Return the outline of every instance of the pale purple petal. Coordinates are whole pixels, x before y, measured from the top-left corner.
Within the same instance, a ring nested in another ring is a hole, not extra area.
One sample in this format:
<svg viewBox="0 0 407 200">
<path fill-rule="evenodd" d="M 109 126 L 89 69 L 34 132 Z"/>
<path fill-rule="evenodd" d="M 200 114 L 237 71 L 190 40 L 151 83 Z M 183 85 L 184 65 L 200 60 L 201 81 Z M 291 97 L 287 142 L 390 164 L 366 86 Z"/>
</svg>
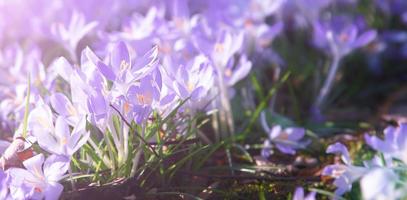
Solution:
<svg viewBox="0 0 407 200">
<path fill-rule="evenodd" d="M 391 152 L 393 149 L 391 145 L 387 143 L 375 136 L 371 136 L 367 134 L 365 134 L 365 139 L 366 143 L 374 149 L 381 152 Z"/>
<path fill-rule="evenodd" d="M 44 171 L 44 174 L 48 182 L 58 182 L 68 170 L 70 161 L 67 157 L 63 156 L 55 155 L 56 154 L 49 156 L 46 160 L 43 167 Z"/>
<path fill-rule="evenodd" d="M 249 62 L 245 56 L 242 56 L 239 62 L 240 62 L 236 69 L 233 71 L 228 81 L 228 85 L 231 86 L 232 86 L 247 76 L 250 72 L 252 67 L 252 63 L 250 61 Z"/>
<path fill-rule="evenodd" d="M 352 47 L 355 48 L 362 47 L 366 45 L 375 39 L 377 35 L 377 32 L 375 30 L 371 30 L 366 32 L 365 32 L 357 38 L 355 42 L 353 43 Z"/>
<path fill-rule="evenodd" d="M 351 161 L 349 153 L 347 149 L 343 144 L 339 143 L 336 143 L 329 146 L 328 147 L 326 151 L 326 153 L 337 153 L 341 154 L 342 161 L 346 164 L 351 164 Z"/>
<path fill-rule="evenodd" d="M 121 41 L 121 42 L 118 43 L 113 50 L 111 56 L 111 64 L 114 70 L 114 71 L 118 72 L 123 64 L 127 64 L 127 65 L 131 66 L 129 51 L 125 43 Z"/>
<path fill-rule="evenodd" d="M 304 128 L 290 127 L 284 130 L 288 135 L 288 140 L 295 141 L 297 141 L 303 138 L 305 134 L 305 130 Z"/>
<path fill-rule="evenodd" d="M 293 148 L 288 145 L 280 144 L 276 144 L 276 147 L 282 152 L 286 154 L 295 155 L 296 152 Z"/>
<path fill-rule="evenodd" d="M 61 184 L 54 182 L 52 182 L 48 184 L 46 190 L 44 192 L 45 200 L 58 200 L 63 190 L 63 186 Z"/>
<path fill-rule="evenodd" d="M 60 93 L 53 93 L 50 98 L 50 102 L 53 108 L 57 113 L 61 115 L 68 116 L 70 113 L 68 109 L 67 110 L 68 106 L 72 106 L 72 104 L 70 101 L 64 94 Z"/>
<path fill-rule="evenodd" d="M 295 191 L 294 195 L 292 200 L 303 200 L 304 198 L 304 189 L 302 187 L 298 187 Z"/>
<path fill-rule="evenodd" d="M 62 143 L 67 140 L 70 136 L 70 132 L 68 124 L 66 122 L 65 118 L 61 116 L 58 116 L 58 117 L 55 124 L 55 134 L 58 138 L 59 142 L 63 142 Z M 40 137 L 39 140 L 41 139 Z"/>
<path fill-rule="evenodd" d="M 97 66 L 100 72 L 109 80 L 114 81 L 116 80 L 116 76 L 114 72 L 110 67 L 106 65 L 102 62 L 99 61 L 97 64 Z"/>
<path fill-rule="evenodd" d="M 44 158 L 45 159 L 43 154 L 38 154 L 28 159 L 23 162 L 24 167 L 30 172 L 37 175 L 44 177 L 43 170 L 42 171 L 42 166 L 44 162 Z"/>
</svg>

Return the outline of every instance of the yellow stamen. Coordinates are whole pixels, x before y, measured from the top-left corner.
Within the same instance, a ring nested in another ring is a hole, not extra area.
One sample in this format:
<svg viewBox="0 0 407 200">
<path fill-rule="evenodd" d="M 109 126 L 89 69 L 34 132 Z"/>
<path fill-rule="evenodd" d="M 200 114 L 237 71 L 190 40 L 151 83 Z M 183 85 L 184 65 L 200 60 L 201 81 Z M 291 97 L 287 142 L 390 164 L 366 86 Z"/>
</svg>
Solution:
<svg viewBox="0 0 407 200">
<path fill-rule="evenodd" d="M 66 145 L 67 143 L 68 142 L 66 137 L 63 137 L 60 142 L 61 145 Z"/>
<path fill-rule="evenodd" d="M 227 77 L 231 77 L 232 75 L 232 70 L 228 68 L 225 70 L 225 76 Z"/>
<path fill-rule="evenodd" d="M 51 128 L 49 124 L 47 123 L 47 119 L 43 117 L 39 117 L 38 119 L 37 117 L 37 122 L 42 126 L 45 128 Z"/>
<path fill-rule="evenodd" d="M 194 84 L 192 82 L 188 82 L 187 86 L 187 90 L 190 92 L 192 92 L 194 88 Z"/>
<path fill-rule="evenodd" d="M 214 48 L 216 52 L 221 53 L 225 51 L 225 48 L 223 44 L 217 43 L 216 43 L 214 47 Z"/>
<path fill-rule="evenodd" d="M 124 111 L 126 114 L 129 113 L 130 109 L 130 104 L 127 102 L 125 102 L 123 106 Z"/>
<path fill-rule="evenodd" d="M 120 66 L 120 68 L 122 71 L 127 69 L 128 67 L 129 69 L 130 64 L 128 63 L 124 60 L 122 60 Z"/>
<path fill-rule="evenodd" d="M 341 33 L 343 34 L 340 34 L 339 38 L 341 40 L 339 41 L 346 42 L 349 40 L 349 35 L 345 33 Z"/>
<path fill-rule="evenodd" d="M 77 116 L 78 115 L 77 111 L 75 107 L 72 106 L 74 105 L 69 104 L 68 105 L 67 109 L 69 114 L 73 116 Z"/>
</svg>

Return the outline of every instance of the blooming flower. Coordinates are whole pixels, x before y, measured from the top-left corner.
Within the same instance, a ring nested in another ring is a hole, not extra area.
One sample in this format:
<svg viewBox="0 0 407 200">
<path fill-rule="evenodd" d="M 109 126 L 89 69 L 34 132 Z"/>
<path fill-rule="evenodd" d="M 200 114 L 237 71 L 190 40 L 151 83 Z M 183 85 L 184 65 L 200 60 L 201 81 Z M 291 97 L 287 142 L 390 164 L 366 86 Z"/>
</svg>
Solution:
<svg viewBox="0 0 407 200">
<path fill-rule="evenodd" d="M 18 168 L 13 168 L 9 169 L 9 173 L 11 178 L 10 189 L 10 194 L 13 199 L 31 199 L 40 200 L 45 198 L 47 200 L 54 200 L 58 199 L 63 190 L 63 186 L 57 182 L 62 179 L 64 175 L 67 171 L 69 166 L 69 159 L 65 157 L 54 155 L 49 156 L 44 162 L 44 154 L 39 154 L 23 162 L 23 164 L 26 169 Z"/>
<path fill-rule="evenodd" d="M 398 159 L 402 161 L 407 164 L 407 123 L 402 123 L 397 127 L 391 126 L 387 127 L 384 131 L 384 141 L 375 136 L 371 136 L 365 133 L 365 139 L 367 143 L 374 149 L 378 151 L 383 153 L 385 157 Z"/>
<path fill-rule="evenodd" d="M 371 42 L 376 37 L 377 33 L 375 30 L 370 30 L 360 33 L 360 31 L 356 24 L 351 23 L 347 23 L 346 19 L 340 18 L 334 18 L 332 21 L 328 22 L 315 21 L 313 24 L 314 29 L 313 36 L 314 43 L 317 47 L 322 48 L 328 48 L 330 53 L 335 57 L 340 58 L 348 54 L 353 50 L 364 46 Z"/>
<path fill-rule="evenodd" d="M 369 170 L 364 167 L 361 167 L 352 165 L 352 162 L 349 153 L 347 149 L 342 143 L 336 143 L 329 146 L 326 151 L 328 153 L 337 153 L 341 155 L 341 159 L 344 164 L 337 164 L 326 166 L 321 174 L 325 176 L 330 176 L 336 179 L 333 184 L 337 187 L 335 193 L 337 195 L 341 195 L 348 191 L 350 191 L 352 187 L 352 183 L 360 178 Z"/>
<path fill-rule="evenodd" d="M 74 59 L 75 61 L 76 57 L 75 53 L 78 42 L 86 35 L 94 29 L 98 24 L 95 20 L 89 23 L 86 23 L 85 16 L 76 11 L 74 11 L 72 15 L 70 20 L 69 25 L 65 26 L 64 24 L 60 23 L 56 23 L 52 25 L 51 31 L 58 40 L 60 40 L 62 45 L 70 52 L 73 59 Z"/>
<path fill-rule="evenodd" d="M 67 123 L 64 117 L 58 116 L 54 125 L 52 113 L 50 109 L 47 105 L 42 105 L 32 110 L 28 118 L 28 126 L 34 136 L 36 137 L 40 147 L 51 153 L 62 155 L 69 157 L 74 153 L 83 145 L 84 145 L 89 137 L 89 133 L 86 129 L 86 118 L 82 117 L 74 127 L 75 128 L 71 132 Z"/>
<path fill-rule="evenodd" d="M 305 134 L 305 128 L 293 127 L 283 128 L 279 125 L 274 126 L 271 128 L 267 125 L 265 113 L 263 112 L 261 115 L 261 123 L 264 130 L 268 135 L 268 139 L 264 143 L 264 148 L 262 151 L 262 155 L 266 157 L 270 154 L 270 149 L 274 144 L 281 152 L 294 155 L 296 153 L 296 149 L 302 148 L 306 146 L 309 142 L 300 142 L 303 138 Z"/>
<path fill-rule="evenodd" d="M 373 157 L 373 159 L 369 161 L 364 161 L 364 166 L 357 166 L 353 165 L 347 148 L 342 143 L 337 143 L 330 145 L 327 149 L 327 153 L 339 153 L 344 164 L 337 164 L 326 166 L 321 175 L 334 177 L 335 179 L 334 184 L 337 188 L 335 192 L 336 195 L 341 195 L 348 191 L 350 191 L 354 182 L 360 180 L 360 182 L 362 193 L 365 199 L 383 199 L 383 197 L 388 197 L 396 195 L 396 182 L 399 176 L 394 171 L 390 169 L 391 163 L 385 162 L 384 164 L 382 159 L 377 156 Z M 397 198 L 389 198 L 393 200 Z"/>
</svg>

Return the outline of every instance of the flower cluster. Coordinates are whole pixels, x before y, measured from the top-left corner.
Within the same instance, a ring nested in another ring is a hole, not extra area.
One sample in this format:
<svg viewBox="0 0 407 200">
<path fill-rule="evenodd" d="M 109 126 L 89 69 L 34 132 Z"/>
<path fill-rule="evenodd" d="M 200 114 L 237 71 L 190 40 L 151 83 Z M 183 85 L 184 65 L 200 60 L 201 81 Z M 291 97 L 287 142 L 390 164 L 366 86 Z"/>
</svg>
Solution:
<svg viewBox="0 0 407 200">
<path fill-rule="evenodd" d="M 0 2 L 0 9 L 0 54 L 2 77 L 0 103 L 1 131 L 9 135 L 15 134 L 12 143 L 4 142 L 1 177 L 1 198 L 26 199 L 57 199 L 63 190 L 59 181 L 65 177 L 75 153 L 87 143 L 101 156 L 103 164 L 113 169 L 121 165 L 133 154 L 128 147 L 132 122 L 145 128 L 152 121 L 153 115 L 166 116 L 177 108 L 179 115 L 192 115 L 197 112 L 218 109 L 223 116 L 231 117 L 229 101 L 234 95 L 233 86 L 247 76 L 252 68 L 251 58 L 265 50 L 269 51 L 268 47 L 284 26 L 281 22 L 269 24 L 265 19 L 275 13 L 284 1 L 243 1 L 237 4 L 233 1 L 206 1 L 192 2 L 185 0 L 138 2 L 92 1 L 82 2 L 74 0 L 49 2 L 40 0 L 28 3 L 24 1 Z M 97 150 L 100 136 L 90 137 L 91 132 L 97 130 L 106 140 L 111 138 L 118 157 L 113 160 Z M 121 117 L 121 127 L 117 127 L 117 117 Z M 94 165 L 94 160 L 87 158 L 88 165 Z M 32 149 L 33 144 L 38 145 L 41 151 Z M 184 100 L 181 109 L 176 107 Z"/>
</svg>

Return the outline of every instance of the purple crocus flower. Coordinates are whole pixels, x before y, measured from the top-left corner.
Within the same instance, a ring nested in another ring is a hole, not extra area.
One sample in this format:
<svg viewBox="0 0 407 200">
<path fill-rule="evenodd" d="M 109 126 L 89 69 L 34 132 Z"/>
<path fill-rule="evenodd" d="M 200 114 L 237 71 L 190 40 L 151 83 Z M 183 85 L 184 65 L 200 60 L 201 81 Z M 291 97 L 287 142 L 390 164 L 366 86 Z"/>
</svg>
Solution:
<svg viewBox="0 0 407 200">
<path fill-rule="evenodd" d="M 341 155 L 341 159 L 344 164 L 337 164 L 326 166 L 321 174 L 325 176 L 330 176 L 336 179 L 333 184 L 337 187 L 335 194 L 340 196 L 346 192 L 351 190 L 352 186 L 352 183 L 356 181 L 362 177 L 368 170 L 367 168 L 352 165 L 352 163 L 347 147 L 340 143 L 336 143 L 329 146 L 326 151 L 328 153 L 337 153 Z"/>
<path fill-rule="evenodd" d="M 209 57 L 217 68 L 224 68 L 233 57 L 237 53 L 241 50 L 243 44 L 244 38 L 244 33 L 240 31 L 237 35 L 228 31 L 222 31 L 216 41 L 212 42 L 202 41 L 202 38 L 196 38 L 198 43 L 197 44 L 199 49 L 207 55 L 210 56 Z"/>
<path fill-rule="evenodd" d="M 53 155 L 49 156 L 44 162 L 44 154 L 39 154 L 35 156 L 24 161 L 23 164 L 26 169 L 18 168 L 12 168 L 8 170 L 11 178 L 10 189 L 10 194 L 13 199 L 31 199 L 40 200 L 45 198 L 47 200 L 54 200 L 58 199 L 61 194 L 63 190 L 63 186 L 57 182 L 62 179 L 64 175 L 67 171 L 69 166 L 69 159 L 65 157 L 61 156 Z"/>
<path fill-rule="evenodd" d="M 370 161 L 364 161 L 364 166 L 353 166 L 349 153 L 346 147 L 340 143 L 331 144 L 327 149 L 327 153 L 339 153 L 344 164 L 337 164 L 326 166 L 321 175 L 334 177 L 335 179 L 334 184 L 337 188 L 335 192 L 336 195 L 341 195 L 351 190 L 353 182 L 360 180 L 363 196 L 367 199 L 379 199 L 380 194 L 389 195 L 395 195 L 395 184 L 398 177 L 394 171 L 390 169 L 392 163 L 388 162 L 383 163 L 383 161 L 380 157 L 376 156 Z"/>
<path fill-rule="evenodd" d="M 53 24 L 52 28 L 51 29 L 52 34 L 57 38 L 66 49 L 70 52 L 72 59 L 76 60 L 76 53 L 75 55 L 77 45 L 79 41 L 96 27 L 98 23 L 95 21 L 89 22 L 91 23 L 86 23 L 85 16 L 75 11 L 74 11 L 72 15 L 70 20 L 69 25 L 65 26 L 64 24 L 60 23 Z"/>
<path fill-rule="evenodd" d="M 129 104 L 133 109 L 132 111 L 134 116 L 135 121 L 140 124 L 142 122 L 149 116 L 152 111 L 152 105 L 160 101 L 160 94 L 159 87 L 155 81 L 153 80 L 151 76 L 147 76 L 140 80 L 140 85 L 132 85 L 127 92 L 127 97 Z"/>
<path fill-rule="evenodd" d="M 378 151 L 383 153 L 385 157 L 393 159 L 398 159 L 402 161 L 407 165 L 407 123 L 402 123 L 397 127 L 391 126 L 387 127 L 384 131 L 384 141 L 375 136 L 371 136 L 365 133 L 365 139 L 367 143 L 374 149 Z"/>
<path fill-rule="evenodd" d="M 129 50 L 127 46 L 124 42 L 119 42 L 112 51 L 110 55 L 110 66 L 108 66 L 102 62 L 98 62 L 97 66 L 100 71 L 107 79 L 116 83 L 127 83 L 138 80 L 142 78 L 154 70 L 157 65 L 157 61 L 158 51 L 157 47 L 154 47 L 142 57 L 134 61 L 132 59 L 130 55 Z"/>
<path fill-rule="evenodd" d="M 292 200 L 315 200 L 316 198 L 316 193 L 315 191 L 311 192 L 307 195 L 305 197 L 304 190 L 302 187 L 298 187 L 295 191 L 294 195 Z"/>
<path fill-rule="evenodd" d="M 369 30 L 360 34 L 359 33 L 360 31 L 358 27 L 355 23 L 350 23 L 344 18 L 338 17 L 328 22 L 324 22 L 314 21 L 314 31 L 313 35 L 314 39 L 314 43 L 317 47 L 328 50 L 332 57 L 332 62 L 328 74 L 311 110 L 314 118 L 320 122 L 323 118 L 321 112 L 321 108 L 333 85 L 335 76 L 339 68 L 341 59 L 345 56 L 353 51 L 353 50 L 366 45 L 376 38 L 377 32 L 374 30 Z"/>
<path fill-rule="evenodd" d="M 325 21 L 315 21 L 313 24 L 314 30 L 313 37 L 314 43 L 317 47 L 327 49 L 332 54 L 334 58 L 341 58 L 347 55 L 353 50 L 364 46 L 368 44 L 376 38 L 377 32 L 374 30 L 370 30 L 360 33 L 360 31 L 356 24 L 350 23 L 345 19 L 338 17 L 329 22 Z"/>
<path fill-rule="evenodd" d="M 173 66 L 165 69 L 164 83 L 173 90 L 182 99 L 190 98 L 194 101 L 197 101 L 202 98 L 208 94 L 210 89 L 214 86 L 214 70 L 208 59 L 205 56 L 199 55 L 185 65 L 180 64 L 177 67 L 177 63 L 167 63 Z"/>
<path fill-rule="evenodd" d="M 73 155 L 82 145 L 84 145 L 89 137 L 89 133 L 86 129 L 86 118 L 82 117 L 77 123 L 74 128 L 71 132 L 65 118 L 61 116 L 57 118 L 54 126 L 52 113 L 50 109 L 47 105 L 37 106 L 34 110 L 32 110 L 28 118 L 28 126 L 32 132 L 32 134 L 36 137 L 40 147 L 49 152 L 52 153 L 69 157 Z"/>
<path fill-rule="evenodd" d="M 138 41 L 143 40 L 155 34 L 154 33 L 161 24 L 164 24 L 163 19 L 164 21 L 164 7 L 154 5 L 149 8 L 147 12 L 144 16 L 138 13 L 134 13 L 131 18 L 131 19 L 125 22 L 122 27 L 122 32 L 117 33 L 116 37 L 123 39 L 127 41 L 131 41 L 135 40 Z"/>
<path fill-rule="evenodd" d="M 294 155 L 296 153 L 296 149 L 303 148 L 309 143 L 307 142 L 301 142 L 305 134 L 305 128 L 293 127 L 283 128 L 279 125 L 274 126 L 271 128 L 267 125 L 265 113 L 263 112 L 261 115 L 261 123 L 264 130 L 268 134 L 268 138 L 264 144 L 264 148 L 261 155 L 270 155 L 267 153 L 274 144 L 281 152 L 288 154 Z"/>
</svg>

